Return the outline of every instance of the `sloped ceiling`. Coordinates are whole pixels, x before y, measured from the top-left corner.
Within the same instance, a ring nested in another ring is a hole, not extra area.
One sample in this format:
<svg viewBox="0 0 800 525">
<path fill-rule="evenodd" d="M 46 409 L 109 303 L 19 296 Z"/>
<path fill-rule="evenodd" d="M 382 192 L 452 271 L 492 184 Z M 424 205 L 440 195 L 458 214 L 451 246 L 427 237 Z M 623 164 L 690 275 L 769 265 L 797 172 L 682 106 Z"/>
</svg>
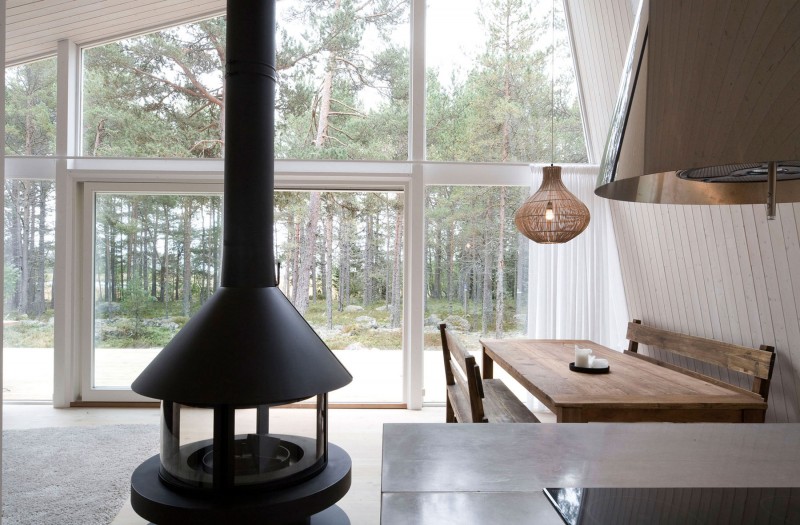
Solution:
<svg viewBox="0 0 800 525">
<path fill-rule="evenodd" d="M 68 39 L 80 45 L 90 45 L 102 43 L 187 22 L 221 14 L 225 8 L 225 0 L 6 0 L 6 66 L 55 55 L 58 40 Z"/>
</svg>

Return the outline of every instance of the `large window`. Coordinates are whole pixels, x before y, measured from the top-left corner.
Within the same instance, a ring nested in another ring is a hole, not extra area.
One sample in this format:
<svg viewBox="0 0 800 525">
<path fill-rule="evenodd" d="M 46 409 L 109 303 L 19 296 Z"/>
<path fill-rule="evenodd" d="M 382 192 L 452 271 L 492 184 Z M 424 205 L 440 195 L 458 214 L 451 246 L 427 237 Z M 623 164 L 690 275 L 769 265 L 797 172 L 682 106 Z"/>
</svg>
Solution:
<svg viewBox="0 0 800 525">
<path fill-rule="evenodd" d="M 94 348 L 93 387 L 98 388 L 127 388 L 160 349 L 167 344 L 205 300 L 212 295 L 219 283 L 220 265 L 221 199 L 220 195 L 156 195 L 97 193 L 95 199 L 94 270 L 93 283 L 94 307 Z"/>
<path fill-rule="evenodd" d="M 332 401 L 367 403 L 402 401 L 402 335 L 403 198 L 400 192 L 330 192 L 278 191 L 276 197 L 276 248 L 281 263 L 280 288 L 356 378 L 352 384 L 330 396 Z M 149 194 L 98 190 L 94 194 L 94 270 L 91 280 L 93 292 L 93 359 L 88 374 L 93 378 L 83 398 L 89 399 L 107 389 L 127 389 L 141 371 L 220 285 L 222 202 L 220 194 Z"/>
<path fill-rule="evenodd" d="M 55 197 L 53 180 L 13 179 L 5 181 L 4 251 L 3 340 L 4 375 L 3 400 L 48 400 L 52 398 L 53 386 L 53 341 L 54 337 L 53 316 L 54 223 Z"/>
<path fill-rule="evenodd" d="M 407 159 L 409 42 L 409 6 L 407 1 L 325 2 L 293 0 L 278 3 L 279 30 L 277 65 L 279 76 L 276 116 L 276 154 L 279 158 L 401 160 Z M 219 157 L 224 155 L 223 73 L 225 34 L 224 16 L 84 50 L 83 154 L 89 156 L 168 157 Z"/>
<path fill-rule="evenodd" d="M 586 162 L 586 154 L 571 55 L 561 3 L 526 0 L 493 0 L 487 3 L 476 0 L 441 0 L 429 3 L 427 22 L 427 122 L 428 159 L 440 161 L 495 162 Z M 551 32 L 551 8 L 557 4 L 555 34 Z"/>
<path fill-rule="evenodd" d="M 438 325 L 443 322 L 461 337 L 467 347 L 477 352 L 480 348 L 479 338 L 521 337 L 526 333 L 528 277 L 527 239 L 516 230 L 513 223 L 513 213 L 527 197 L 529 189 L 525 187 L 505 186 L 429 186 L 426 193 L 426 230 L 425 377 L 427 402 L 444 402 L 445 389 L 437 386 L 444 378 L 441 355 L 441 342 Z"/>
<path fill-rule="evenodd" d="M 550 33 L 551 3 L 538 0 L 437 0 L 411 14 L 411 0 L 336 1 L 287 0 L 278 2 L 276 149 L 279 187 L 298 190 L 276 194 L 276 254 L 281 263 L 281 288 L 353 373 L 356 382 L 331 396 L 332 401 L 422 403 L 443 401 L 441 358 L 425 349 L 439 349 L 436 322 L 444 321 L 460 331 L 474 349 L 480 336 L 513 336 L 525 333 L 527 246 L 513 230 L 513 213 L 529 191 L 529 162 L 582 162 L 587 159 L 561 3 L 556 2 L 555 33 Z M 224 17 L 217 17 L 92 47 L 59 45 L 58 80 L 80 85 L 79 97 L 57 96 L 55 58 L 7 69 L 6 154 L 20 158 L 7 159 L 6 210 L 6 345 L 55 345 L 55 385 L 50 371 L 39 366 L 57 403 L 130 399 L 129 383 L 219 285 L 222 161 L 224 154 Z M 78 151 L 77 157 L 55 156 L 57 135 L 61 152 Z M 411 75 L 421 63 L 419 53 L 426 53 L 426 71 Z M 56 181 L 59 217 L 53 218 Z M 426 34 L 410 31 L 424 21 Z"/>
</svg>

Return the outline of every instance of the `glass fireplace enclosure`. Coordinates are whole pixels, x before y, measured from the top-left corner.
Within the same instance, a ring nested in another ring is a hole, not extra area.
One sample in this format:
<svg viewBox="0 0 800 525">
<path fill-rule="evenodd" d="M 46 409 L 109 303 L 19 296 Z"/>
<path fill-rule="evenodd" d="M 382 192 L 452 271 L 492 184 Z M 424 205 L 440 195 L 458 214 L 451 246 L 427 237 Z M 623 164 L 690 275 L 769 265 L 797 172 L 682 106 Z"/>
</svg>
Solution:
<svg viewBox="0 0 800 525">
<path fill-rule="evenodd" d="M 281 433 L 281 424 L 270 425 L 270 410 L 280 410 L 277 405 L 261 405 L 253 407 L 235 407 L 228 405 L 209 407 L 197 407 L 170 401 L 162 401 L 160 478 L 166 483 L 176 488 L 195 491 L 237 489 L 264 489 L 290 485 L 306 480 L 324 468 L 327 462 L 327 393 L 316 396 L 316 410 L 299 410 L 302 422 L 292 421 L 292 435 Z"/>
</svg>

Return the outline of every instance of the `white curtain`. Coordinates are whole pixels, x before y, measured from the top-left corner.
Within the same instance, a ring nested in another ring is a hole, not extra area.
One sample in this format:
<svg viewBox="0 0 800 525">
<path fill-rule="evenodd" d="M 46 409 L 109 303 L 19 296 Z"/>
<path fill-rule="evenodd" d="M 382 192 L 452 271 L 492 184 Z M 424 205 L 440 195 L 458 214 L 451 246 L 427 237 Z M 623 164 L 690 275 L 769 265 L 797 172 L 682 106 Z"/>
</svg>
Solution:
<svg viewBox="0 0 800 525">
<path fill-rule="evenodd" d="M 567 188 L 587 206 L 591 215 L 590 224 L 582 234 L 564 244 L 542 245 L 529 241 L 530 256 L 529 275 L 528 337 L 540 339 L 588 339 L 616 350 L 622 350 L 626 345 L 625 337 L 628 318 L 616 241 L 608 200 L 595 196 L 594 191 L 599 167 L 584 165 L 562 165 L 562 179 Z M 542 165 L 534 165 L 532 171 L 534 192 L 542 181 Z"/>
</svg>

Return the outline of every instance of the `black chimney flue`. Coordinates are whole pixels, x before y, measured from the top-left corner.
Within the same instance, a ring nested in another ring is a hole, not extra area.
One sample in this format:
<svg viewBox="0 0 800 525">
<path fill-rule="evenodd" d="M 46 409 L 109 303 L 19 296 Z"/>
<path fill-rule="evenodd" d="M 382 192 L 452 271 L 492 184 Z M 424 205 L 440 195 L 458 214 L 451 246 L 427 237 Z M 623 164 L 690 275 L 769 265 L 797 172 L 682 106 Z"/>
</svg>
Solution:
<svg viewBox="0 0 800 525">
<path fill-rule="evenodd" d="M 224 101 L 225 105 L 225 160 L 224 242 L 221 286 L 226 287 L 249 287 L 276 286 L 273 248 L 274 156 L 274 109 L 276 78 L 275 62 L 276 58 L 274 31 L 276 20 L 275 1 L 251 0 L 235 0 L 238 8 L 228 11 Z"/>
</svg>

